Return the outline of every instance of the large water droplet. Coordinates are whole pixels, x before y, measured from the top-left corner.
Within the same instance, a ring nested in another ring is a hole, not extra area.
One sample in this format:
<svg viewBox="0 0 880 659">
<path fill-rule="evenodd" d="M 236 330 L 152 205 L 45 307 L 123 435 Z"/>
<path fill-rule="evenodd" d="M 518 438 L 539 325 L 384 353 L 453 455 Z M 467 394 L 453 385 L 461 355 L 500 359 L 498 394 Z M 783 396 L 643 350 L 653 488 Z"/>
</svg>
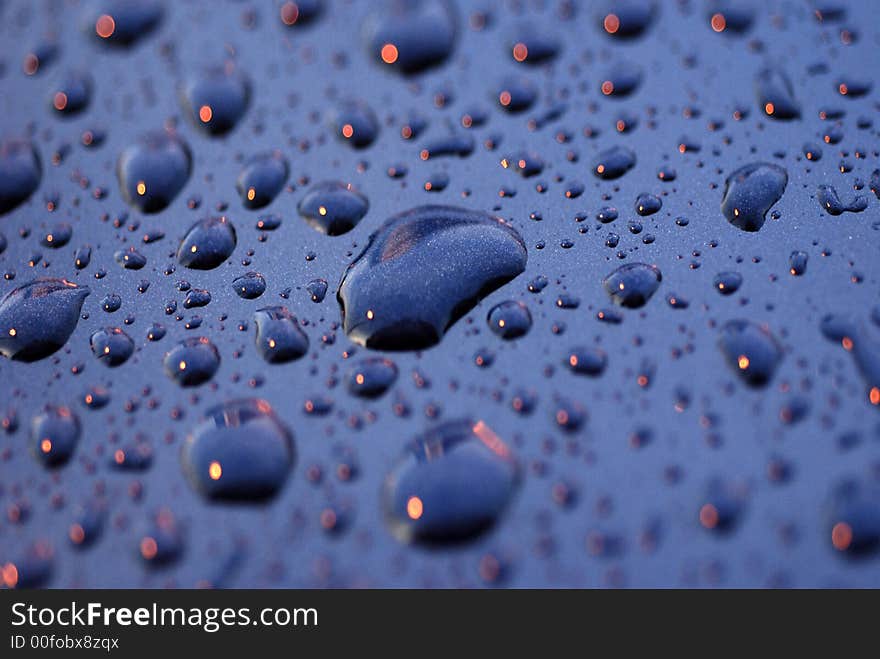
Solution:
<svg viewBox="0 0 880 659">
<path fill-rule="evenodd" d="M 0 302 L 0 354 L 12 359 L 29 362 L 49 356 L 64 345 L 76 327 L 83 302 L 90 291 L 88 287 L 80 286 L 62 279 L 42 278 L 30 282 L 12 290 Z"/>
<path fill-rule="evenodd" d="M 182 189 L 188 180 L 191 169 L 191 156 L 189 148 L 177 135 L 157 130 L 144 136 L 122 151 L 117 164 L 117 174 L 123 198 L 131 205 L 146 213 L 156 213 L 167 207 Z"/>
<path fill-rule="evenodd" d="M 413 350 L 428 347 L 438 342 L 448 327 L 473 307 L 481 298 L 521 273 L 525 268 L 527 257 L 526 247 L 518 233 L 502 220 L 481 212 L 446 206 L 421 206 L 388 219 L 371 238 L 366 248 L 346 270 L 337 295 L 342 306 L 344 329 L 353 341 L 371 348 L 391 350 Z"/>
<path fill-rule="evenodd" d="M 721 205 L 722 212 L 729 222 L 743 231 L 758 231 L 764 224 L 767 211 L 783 196 L 788 180 L 787 172 L 781 167 L 774 164 L 762 163 L 753 163 L 736 170 L 726 180 Z"/>
<path fill-rule="evenodd" d="M 181 458 L 183 469 L 193 488 L 207 498 L 223 500 L 261 500 L 271 498 L 284 485 L 295 459 L 293 436 L 265 400 L 245 399 L 228 402 L 208 410 L 204 421 L 184 441 Z"/>
<path fill-rule="evenodd" d="M 495 523 L 509 503 L 518 483 L 518 468 L 509 448 L 484 421 L 460 420 L 446 423 L 430 430 L 412 442 L 400 460 L 386 478 L 383 489 L 383 503 L 387 520 L 393 534 L 403 542 L 439 544 L 466 540 L 482 533 Z"/>
<path fill-rule="evenodd" d="M 297 209 L 300 215 L 317 231 L 332 236 L 342 235 L 353 229 L 367 213 L 369 203 L 366 197 L 354 189 L 351 185 L 338 182 L 322 182 L 311 187 L 299 203 Z"/>
</svg>

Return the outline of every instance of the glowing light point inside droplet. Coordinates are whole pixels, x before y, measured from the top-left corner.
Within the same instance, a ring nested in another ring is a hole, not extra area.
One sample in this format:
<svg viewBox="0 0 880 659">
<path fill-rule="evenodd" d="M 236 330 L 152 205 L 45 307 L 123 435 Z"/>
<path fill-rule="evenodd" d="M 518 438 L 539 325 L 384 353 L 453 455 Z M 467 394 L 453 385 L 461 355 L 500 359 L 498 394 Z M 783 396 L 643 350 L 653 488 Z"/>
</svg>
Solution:
<svg viewBox="0 0 880 659">
<path fill-rule="evenodd" d="M 407 514 L 411 519 L 416 520 L 422 516 L 423 512 L 423 502 L 419 497 L 411 496 L 407 502 Z"/>
<path fill-rule="evenodd" d="M 381 50 L 381 57 L 383 61 L 387 64 L 392 64 L 396 62 L 398 58 L 399 53 L 397 48 L 394 44 L 390 43 L 386 43 Z"/>
<path fill-rule="evenodd" d="M 96 34 L 101 38 L 106 39 L 113 35 L 115 31 L 115 21 L 113 17 L 103 13 L 97 20 L 95 26 Z"/>
<path fill-rule="evenodd" d="M 142 196 L 145 195 L 146 191 L 146 186 L 144 182 L 143 181 L 139 181 L 136 186 L 136 190 L 138 195 Z"/>
<path fill-rule="evenodd" d="M 208 105 L 202 105 L 199 110 L 199 118 L 203 123 L 207 123 L 211 121 L 213 115 L 212 108 Z"/>
<path fill-rule="evenodd" d="M 219 480 L 222 475 L 222 468 L 219 462 L 214 461 L 209 464 L 209 475 L 212 480 Z"/>
</svg>

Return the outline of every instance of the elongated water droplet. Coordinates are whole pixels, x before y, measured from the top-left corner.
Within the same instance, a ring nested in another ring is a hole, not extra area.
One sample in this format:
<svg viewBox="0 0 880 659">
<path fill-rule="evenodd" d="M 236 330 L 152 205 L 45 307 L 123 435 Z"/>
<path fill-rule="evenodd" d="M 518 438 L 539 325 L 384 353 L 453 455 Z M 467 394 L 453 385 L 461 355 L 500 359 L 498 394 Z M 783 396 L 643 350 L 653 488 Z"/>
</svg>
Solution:
<svg viewBox="0 0 880 659">
<path fill-rule="evenodd" d="M 743 231 L 758 231 L 764 225 L 766 213 L 782 197 L 788 182 L 787 172 L 781 166 L 765 163 L 753 163 L 736 170 L 726 180 L 721 205 L 722 212 L 729 222 Z"/>
</svg>

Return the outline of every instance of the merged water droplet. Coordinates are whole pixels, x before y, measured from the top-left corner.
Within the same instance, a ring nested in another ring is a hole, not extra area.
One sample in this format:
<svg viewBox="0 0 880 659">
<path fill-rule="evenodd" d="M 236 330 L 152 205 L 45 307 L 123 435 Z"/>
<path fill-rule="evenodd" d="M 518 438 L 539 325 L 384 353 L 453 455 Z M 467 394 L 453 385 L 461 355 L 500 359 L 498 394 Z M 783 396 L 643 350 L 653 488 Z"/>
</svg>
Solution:
<svg viewBox="0 0 880 659">
<path fill-rule="evenodd" d="M 312 186 L 298 204 L 297 210 L 302 218 L 317 231 L 332 236 L 342 235 L 353 229 L 367 213 L 369 206 L 367 198 L 350 185 L 339 182 L 323 182 Z"/>
<path fill-rule="evenodd" d="M 392 0 L 386 3 L 368 19 L 364 32 L 368 50 L 380 63 L 404 74 L 414 74 L 442 64 L 449 58 L 455 45 L 457 29 L 453 5 L 445 0 Z"/>
<path fill-rule="evenodd" d="M 31 428 L 31 445 L 32 451 L 37 460 L 47 467 L 57 467 L 67 463 L 75 451 L 80 435 L 80 423 L 76 414 L 66 407 L 47 405 L 40 414 L 34 417 Z"/>
<path fill-rule="evenodd" d="M 207 217 L 193 224 L 182 241 L 178 249 L 177 258 L 180 263 L 189 268 L 200 270 L 206 270 L 216 268 L 230 257 L 236 246 L 237 240 L 235 228 L 225 215 L 217 217 Z"/>
<path fill-rule="evenodd" d="M 766 327 L 750 321 L 737 319 L 729 321 L 723 325 L 720 331 L 719 346 L 728 364 L 741 378 L 748 385 L 754 387 L 764 386 L 771 380 L 783 356 L 782 346 Z"/>
<path fill-rule="evenodd" d="M 76 328 L 83 302 L 90 292 L 88 287 L 77 285 L 62 279 L 40 278 L 11 290 L 0 302 L 0 353 L 8 358 L 28 362 L 34 361 L 51 355 L 63 346 Z"/>
<path fill-rule="evenodd" d="M 817 199 L 820 205 L 829 215 L 836 216 L 840 215 L 845 212 L 850 212 L 857 213 L 863 211 L 867 208 L 868 202 L 867 197 L 863 195 L 856 195 L 849 203 L 845 204 L 840 200 L 836 190 L 833 186 L 827 185 L 819 185 L 817 193 Z"/>
<path fill-rule="evenodd" d="M 163 365 L 166 375 L 183 387 L 197 386 L 211 379 L 218 369 L 221 361 L 219 352 L 214 344 L 206 337 L 191 337 L 183 340 L 165 354 Z"/>
<path fill-rule="evenodd" d="M 191 156 L 189 148 L 176 134 L 163 131 L 155 131 L 142 137 L 136 142 L 122 151 L 117 164 L 117 173 L 122 195 L 126 202 L 145 213 L 157 213 L 169 205 L 186 184 L 191 172 Z"/>
<path fill-rule="evenodd" d="M 379 398 L 397 381 L 398 371 L 396 364 L 390 359 L 379 357 L 368 357 L 361 360 L 350 369 L 346 377 L 348 390 L 353 395 L 365 398 Z"/>
<path fill-rule="evenodd" d="M 285 306 L 274 306 L 260 309 L 254 313 L 254 321 L 257 327 L 256 338 L 257 351 L 266 362 L 274 364 L 284 363 L 298 359 L 307 353 L 309 346 L 309 341 L 307 336 L 300 326 L 295 316 Z"/>
<path fill-rule="evenodd" d="M 736 170 L 726 179 L 721 205 L 721 211 L 731 224 L 744 231 L 758 231 L 764 224 L 767 212 L 782 196 L 787 185 L 788 173 L 778 165 L 759 162 L 747 165 Z"/>
<path fill-rule="evenodd" d="M 248 79 L 231 61 L 221 66 L 208 67 L 186 81 L 180 91 L 181 102 L 185 111 L 194 125 L 211 135 L 218 136 L 229 132 L 235 127 L 247 109 L 250 95 L 250 84 Z"/>
<path fill-rule="evenodd" d="M 185 439 L 181 456 L 183 469 L 193 488 L 207 498 L 216 500 L 257 501 L 271 498 L 281 489 L 288 477 L 295 459 L 294 441 L 291 432 L 280 420 L 266 401 L 257 399 L 232 400 L 207 411 L 205 420 Z"/>
<path fill-rule="evenodd" d="M 110 367 L 115 367 L 125 363 L 134 352 L 135 345 L 131 337 L 118 327 L 107 327 L 95 331 L 90 338 L 90 346 L 93 353 L 101 362 Z"/>
<path fill-rule="evenodd" d="M 659 269 L 655 266 L 642 263 L 630 263 L 620 267 L 608 275 L 603 281 L 603 285 L 606 291 L 616 305 L 631 308 L 643 307 L 656 291 L 662 280 L 662 275 Z"/>
<path fill-rule="evenodd" d="M 435 427 L 413 441 L 385 480 L 382 497 L 387 521 L 393 534 L 402 542 L 426 544 L 446 544 L 470 539 L 482 533 L 496 523 L 511 500 L 518 483 L 518 466 L 510 450 L 500 437 L 483 421 L 457 420 Z"/>
<path fill-rule="evenodd" d="M 279 150 L 257 154 L 248 160 L 238 177 L 236 183 L 236 188 L 246 209 L 253 209 L 261 208 L 271 203 L 284 186 L 287 180 L 289 172 L 289 166 L 287 160 Z"/>
<path fill-rule="evenodd" d="M 31 142 L 27 140 L 11 138 L 0 141 L 0 215 L 9 212 L 28 199 L 37 188 L 41 180 L 42 170 L 39 155 Z"/>
<path fill-rule="evenodd" d="M 345 333 L 355 342 L 371 348 L 387 350 L 416 350 L 436 344 L 448 328 L 483 297 L 525 270 L 527 254 L 525 245 L 518 233 L 502 220 L 481 212 L 446 206 L 421 206 L 392 217 L 371 237 L 366 248 L 347 269 L 336 295 L 341 303 Z"/>
</svg>

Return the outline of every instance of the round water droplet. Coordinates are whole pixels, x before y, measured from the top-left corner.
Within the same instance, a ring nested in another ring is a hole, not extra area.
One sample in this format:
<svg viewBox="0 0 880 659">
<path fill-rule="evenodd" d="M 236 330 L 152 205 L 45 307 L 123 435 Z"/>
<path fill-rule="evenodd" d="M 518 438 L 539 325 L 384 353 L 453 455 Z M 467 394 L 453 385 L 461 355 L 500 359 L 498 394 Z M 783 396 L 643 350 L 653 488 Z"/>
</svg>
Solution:
<svg viewBox="0 0 880 659">
<path fill-rule="evenodd" d="M 601 375 L 605 370 L 607 363 L 607 355 L 603 350 L 593 347 L 576 347 L 571 349 L 565 359 L 565 364 L 571 372 L 580 375 L 586 375 L 595 377 Z"/>
<path fill-rule="evenodd" d="M 350 185 L 339 182 L 323 182 L 312 186 L 298 204 L 297 210 L 302 218 L 317 231 L 332 236 L 339 236 L 352 230 L 367 213 L 369 206 L 368 199 Z"/>
<path fill-rule="evenodd" d="M 629 308 L 638 308 L 643 306 L 657 290 L 662 279 L 662 274 L 656 266 L 639 263 L 630 263 L 622 266 L 607 276 L 603 282 L 604 288 L 615 304 Z"/>
<path fill-rule="evenodd" d="M 747 320 L 731 320 L 721 327 L 719 346 L 728 364 L 749 386 L 758 387 L 766 385 L 772 378 L 783 356 L 782 348 L 776 339 L 767 328 Z"/>
<path fill-rule="evenodd" d="M 371 145 L 378 135 L 379 131 L 379 122 L 371 108 L 365 103 L 361 101 L 349 101 L 341 104 L 332 117 L 332 124 L 337 135 L 340 140 L 358 149 L 365 148 Z"/>
<path fill-rule="evenodd" d="M 755 80 L 756 93 L 760 109 L 767 116 L 774 119 L 786 120 L 800 118 L 800 105 L 794 95 L 793 87 L 790 80 L 784 72 L 776 68 L 765 68 L 758 73 Z"/>
<path fill-rule="evenodd" d="M 483 421 L 458 420 L 435 427 L 413 441 L 385 480 L 382 498 L 387 521 L 393 534 L 402 542 L 426 544 L 447 544 L 470 539 L 484 532 L 497 522 L 513 496 L 518 483 L 518 466 L 510 450 L 500 437 Z"/>
<path fill-rule="evenodd" d="M 129 335 L 119 328 L 108 328 L 96 330 L 90 337 L 90 344 L 93 354 L 106 365 L 110 367 L 116 367 L 126 362 L 133 353 L 135 347 L 134 342 Z"/>
<path fill-rule="evenodd" d="M 264 277 L 260 274 L 256 272 L 248 272 L 235 278 L 232 284 L 233 288 L 238 296 L 244 299 L 255 299 L 261 296 L 266 290 L 266 282 Z"/>
<path fill-rule="evenodd" d="M 177 259 L 183 265 L 189 268 L 200 270 L 206 270 L 216 268 L 229 258 L 234 250 L 237 242 L 236 232 L 231 222 L 224 216 L 218 217 L 208 217 L 201 220 L 192 225 L 178 248 Z"/>
<path fill-rule="evenodd" d="M 496 95 L 499 104 L 503 110 L 512 113 L 517 113 L 522 112 L 530 108 L 536 100 L 538 95 L 538 90 L 536 85 L 528 78 L 511 76 L 507 78 L 502 82 Z"/>
<path fill-rule="evenodd" d="M 41 163 L 37 152 L 30 141 L 19 139 L 4 139 L 0 144 L 0 214 L 7 213 L 28 199 L 38 186 L 42 175 Z"/>
<path fill-rule="evenodd" d="M 212 342 L 206 337 L 190 337 L 180 342 L 164 356 L 164 369 L 167 376 L 183 387 L 197 386 L 211 379 L 219 367 L 221 361 L 219 352 Z"/>
<path fill-rule="evenodd" d="M 92 80 L 87 74 L 74 71 L 68 71 L 54 83 L 51 89 L 49 98 L 50 106 L 58 115 L 67 116 L 74 115 L 84 110 L 89 104 L 91 99 L 93 86 Z"/>
<path fill-rule="evenodd" d="M 725 295 L 731 295 L 739 289 L 742 283 L 743 279 L 742 275 L 736 272 L 721 272 L 716 275 L 713 281 L 713 285 L 720 294 Z"/>
<path fill-rule="evenodd" d="M 57 467 L 67 463 L 75 451 L 80 435 L 80 423 L 78 417 L 68 407 L 47 405 L 40 414 L 34 417 L 31 428 L 31 445 L 32 451 L 37 460 L 47 467 Z"/>
<path fill-rule="evenodd" d="M 207 498 L 220 500 L 255 501 L 271 498 L 281 489 L 287 479 L 295 459 L 293 436 L 265 400 L 245 399 L 227 402 L 207 411 L 205 420 L 185 440 L 181 456 L 183 469 L 193 488 Z"/>
<path fill-rule="evenodd" d="M 764 225 L 766 213 L 782 197 L 788 182 L 787 172 L 779 165 L 764 163 L 753 163 L 737 169 L 726 180 L 721 205 L 722 212 L 729 222 L 743 231 L 757 231 Z"/>
<path fill-rule="evenodd" d="M 162 131 L 155 131 L 144 136 L 122 151 L 117 164 L 117 174 L 123 198 L 131 205 L 145 213 L 157 213 L 169 205 L 186 184 L 191 171 L 191 156 L 189 148 L 177 135 Z"/>
<path fill-rule="evenodd" d="M 456 19 L 453 5 L 443 0 L 394 0 L 386 3 L 367 20 L 364 32 L 368 50 L 376 60 L 385 66 L 405 74 L 414 74 L 439 65 L 446 61 L 452 52 L 456 41 Z"/>
<path fill-rule="evenodd" d="M 224 65 L 206 68 L 197 75 L 190 77 L 182 87 L 180 93 L 182 106 L 193 124 L 209 134 L 216 136 L 226 134 L 235 127 L 247 109 L 250 95 L 250 83 L 245 75 L 230 62 Z"/>
<path fill-rule="evenodd" d="M 289 172 L 289 166 L 287 160 L 279 150 L 258 154 L 249 159 L 240 173 L 236 182 L 236 188 L 246 209 L 253 209 L 261 208 L 271 203 L 284 186 L 287 180 Z"/>
<path fill-rule="evenodd" d="M 346 377 L 348 390 L 353 395 L 365 398 L 379 398 L 396 382 L 398 371 L 396 364 L 390 359 L 378 357 L 370 357 L 361 360 L 350 369 Z"/>
<path fill-rule="evenodd" d="M 625 147 L 619 146 L 614 146 L 598 154 L 594 162 L 592 170 L 596 176 L 602 179 L 609 180 L 617 179 L 627 173 L 636 163 L 636 157 L 634 152 Z"/>
<path fill-rule="evenodd" d="M 491 331 L 503 339 L 510 340 L 524 336 L 530 329 L 532 325 L 532 317 L 527 306 L 520 301 L 508 300 L 495 305 L 489 312 L 487 316 L 487 323 Z"/>
<path fill-rule="evenodd" d="M 854 559 L 862 559 L 874 556 L 880 548 L 880 490 L 875 484 L 849 479 L 839 484 L 833 489 L 828 508 L 827 537 L 832 547 L 843 556 Z"/>
<path fill-rule="evenodd" d="M 63 346 L 76 328 L 83 302 L 90 292 L 88 287 L 77 285 L 62 279 L 42 278 L 30 282 L 12 290 L 0 302 L 0 353 L 8 358 L 28 362 L 34 361 L 51 355 Z"/>
<path fill-rule="evenodd" d="M 102 43 L 114 46 L 130 46 L 150 34 L 160 23 L 163 13 L 162 4 L 157 0 L 102 0 L 92 6 L 87 15 L 84 27 L 86 32 Z"/>
<path fill-rule="evenodd" d="M 298 359 L 305 355 L 309 347 L 308 337 L 300 327 L 296 318 L 285 306 L 275 306 L 261 309 L 255 312 L 254 321 L 257 327 L 256 338 L 257 351 L 266 362 L 276 364 L 284 363 Z"/>
<path fill-rule="evenodd" d="M 355 342 L 371 348 L 390 350 L 414 350 L 428 347 L 438 342 L 448 327 L 473 307 L 480 298 L 520 274 L 525 268 L 527 257 L 526 247 L 518 233 L 500 219 L 481 212 L 445 206 L 421 206 L 392 217 L 372 236 L 366 248 L 347 269 L 338 292 L 346 334 Z"/>
<path fill-rule="evenodd" d="M 639 37 L 646 31 L 653 22 L 657 9 L 654 0 L 606 0 L 597 11 L 598 24 L 603 32 L 612 37 L 622 39 L 630 39 Z"/>
</svg>

